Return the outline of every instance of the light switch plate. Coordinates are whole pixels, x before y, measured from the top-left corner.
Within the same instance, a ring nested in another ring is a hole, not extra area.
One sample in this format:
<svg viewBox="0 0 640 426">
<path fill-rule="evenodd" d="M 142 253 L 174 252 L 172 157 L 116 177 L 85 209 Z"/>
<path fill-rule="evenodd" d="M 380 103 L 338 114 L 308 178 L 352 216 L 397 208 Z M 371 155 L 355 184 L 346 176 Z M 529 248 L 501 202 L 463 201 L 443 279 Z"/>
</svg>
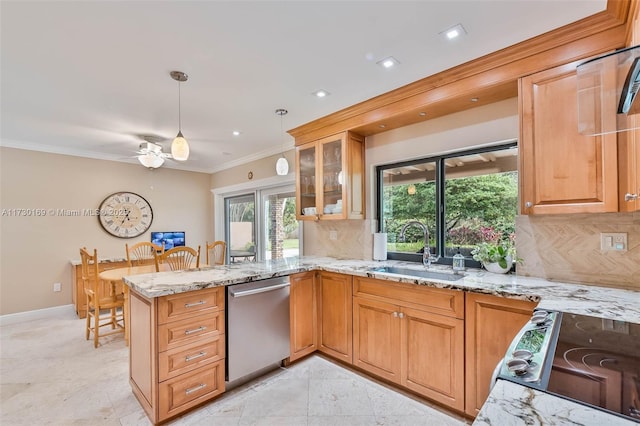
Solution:
<svg viewBox="0 0 640 426">
<path fill-rule="evenodd" d="M 601 251 L 608 251 L 627 252 L 627 233 L 601 233 Z"/>
</svg>

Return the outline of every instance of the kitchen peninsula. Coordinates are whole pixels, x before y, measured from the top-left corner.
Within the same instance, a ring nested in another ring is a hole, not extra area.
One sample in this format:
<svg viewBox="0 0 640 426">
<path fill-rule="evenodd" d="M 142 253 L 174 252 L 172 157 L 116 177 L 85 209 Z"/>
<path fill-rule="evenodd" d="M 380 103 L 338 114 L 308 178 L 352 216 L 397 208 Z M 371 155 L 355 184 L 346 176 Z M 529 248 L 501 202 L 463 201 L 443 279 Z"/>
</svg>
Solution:
<svg viewBox="0 0 640 426">
<path fill-rule="evenodd" d="M 312 271 L 333 274 L 342 274 L 353 277 L 354 281 L 367 280 L 390 284 L 403 283 L 422 288 L 437 289 L 471 297 L 496 297 L 532 304 L 544 309 L 557 310 L 640 324 L 640 307 L 637 302 L 640 294 L 634 291 L 594 286 L 554 282 L 535 278 L 492 274 L 479 270 L 469 270 L 461 280 L 448 281 L 372 272 L 371 268 L 381 266 L 381 262 L 314 257 L 302 257 L 273 261 L 234 264 L 186 271 L 151 274 L 125 277 L 124 281 L 139 298 L 152 302 L 167 297 L 185 297 L 191 294 L 213 294 L 214 300 L 211 305 L 216 306 L 209 315 L 224 313 L 224 299 L 221 289 L 229 285 Z M 625 425 L 627 421 L 603 412 L 556 397 L 538 392 L 539 398 L 531 398 L 532 391 L 519 385 L 498 381 L 476 421 L 491 424 L 501 420 L 495 407 L 503 405 L 527 407 L 519 412 L 525 415 L 543 415 L 543 418 L 561 423 L 568 410 L 576 410 L 576 406 L 591 419 L 601 418 L 603 423 L 620 422 Z M 156 324 L 138 324 L 139 317 L 132 316 L 131 329 L 151 333 Z M 217 336 L 224 338 L 224 321 L 219 320 L 209 328 L 216 330 Z M 383 265 L 392 265 L 420 269 L 415 263 L 387 261 Z M 149 412 L 150 407 L 145 407 L 150 418 L 156 422 L 174 416 L 155 418 Z M 224 349 L 217 353 L 219 359 L 224 358 Z M 222 383 L 219 394 L 225 389 Z"/>
</svg>

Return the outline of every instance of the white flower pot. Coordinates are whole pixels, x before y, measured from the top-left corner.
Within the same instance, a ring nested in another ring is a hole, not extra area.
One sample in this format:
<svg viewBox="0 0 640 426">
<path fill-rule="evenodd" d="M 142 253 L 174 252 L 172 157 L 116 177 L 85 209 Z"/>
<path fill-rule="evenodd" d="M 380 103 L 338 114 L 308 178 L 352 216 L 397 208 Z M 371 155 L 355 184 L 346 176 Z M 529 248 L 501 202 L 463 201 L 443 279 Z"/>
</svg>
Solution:
<svg viewBox="0 0 640 426">
<path fill-rule="evenodd" d="M 507 268 L 502 268 L 497 262 L 491 263 L 484 263 L 483 261 L 483 265 L 488 272 L 499 274 L 504 274 L 510 271 L 513 262 L 511 257 L 510 256 L 506 258 L 507 262 Z"/>
</svg>

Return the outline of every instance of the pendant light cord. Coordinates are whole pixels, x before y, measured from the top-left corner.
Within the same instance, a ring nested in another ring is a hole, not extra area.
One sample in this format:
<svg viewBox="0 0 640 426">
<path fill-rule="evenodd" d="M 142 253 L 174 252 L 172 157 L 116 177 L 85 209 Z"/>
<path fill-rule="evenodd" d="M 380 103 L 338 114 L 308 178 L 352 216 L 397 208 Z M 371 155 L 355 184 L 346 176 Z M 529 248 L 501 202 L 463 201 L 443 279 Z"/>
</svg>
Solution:
<svg viewBox="0 0 640 426">
<path fill-rule="evenodd" d="M 179 133 L 181 133 L 181 94 L 180 81 L 178 81 L 178 85 L 179 109 Z"/>
</svg>

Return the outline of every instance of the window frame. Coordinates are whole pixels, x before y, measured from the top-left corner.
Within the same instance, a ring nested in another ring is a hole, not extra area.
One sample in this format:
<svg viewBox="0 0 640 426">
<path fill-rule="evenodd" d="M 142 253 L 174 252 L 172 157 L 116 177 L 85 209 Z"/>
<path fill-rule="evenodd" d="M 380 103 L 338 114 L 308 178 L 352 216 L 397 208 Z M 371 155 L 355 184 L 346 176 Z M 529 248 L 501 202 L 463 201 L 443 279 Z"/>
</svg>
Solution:
<svg viewBox="0 0 640 426">
<path fill-rule="evenodd" d="M 383 228 L 383 174 L 385 170 L 430 162 L 435 162 L 436 190 L 436 233 L 435 237 L 436 247 L 435 255 L 439 255 L 440 259 L 435 264 L 452 265 L 454 257 L 445 257 L 445 234 L 446 226 L 445 195 L 446 177 L 444 161 L 451 158 L 503 150 L 518 147 L 518 140 L 513 140 L 505 143 L 463 150 L 398 162 L 375 166 L 376 182 L 376 216 L 378 232 L 382 232 Z M 387 259 L 422 263 L 422 254 L 417 253 L 387 252 Z M 480 268 L 482 263 L 465 257 L 465 266 Z"/>
</svg>

